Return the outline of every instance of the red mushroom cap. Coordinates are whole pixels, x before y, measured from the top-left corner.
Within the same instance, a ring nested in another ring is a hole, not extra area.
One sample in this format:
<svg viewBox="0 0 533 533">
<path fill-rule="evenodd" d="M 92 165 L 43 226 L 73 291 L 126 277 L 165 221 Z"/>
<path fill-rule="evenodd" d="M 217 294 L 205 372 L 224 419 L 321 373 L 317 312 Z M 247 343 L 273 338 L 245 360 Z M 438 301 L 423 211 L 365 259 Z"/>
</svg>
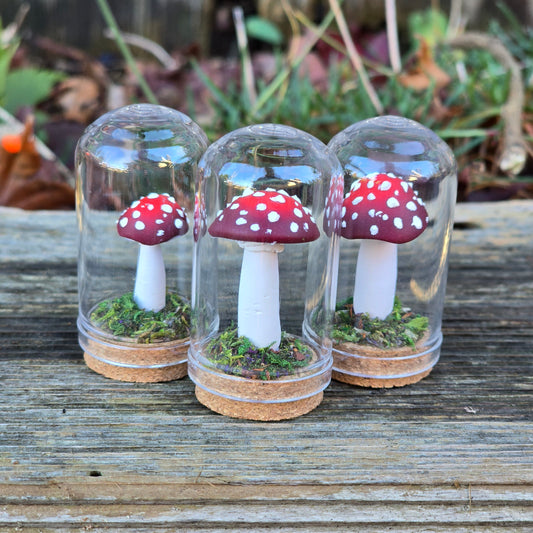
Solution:
<svg viewBox="0 0 533 533">
<path fill-rule="evenodd" d="M 349 193 L 345 197 L 342 210 L 341 235 L 348 239 L 374 239 L 399 244 L 408 242 L 414 239 L 426 229 L 428 222 L 428 215 L 423 202 L 418 196 L 410 183 L 391 174 L 378 174 L 373 176 L 368 176 L 354 182 Z"/>
<path fill-rule="evenodd" d="M 119 235 L 145 245 L 156 245 L 167 241 L 176 236 L 185 234 L 188 230 L 188 223 L 186 214 L 174 198 L 167 194 L 152 193 L 132 203 L 132 205 L 122 213 L 117 223 L 117 230 Z"/>
<path fill-rule="evenodd" d="M 342 203 L 344 186 L 344 180 L 342 174 L 333 176 L 330 182 L 330 186 L 326 200 L 323 224 L 323 228 L 326 235 L 331 236 L 333 233 L 338 234 L 340 233 L 340 212 Z"/>
<path fill-rule="evenodd" d="M 234 198 L 230 204 L 218 214 L 208 231 L 212 236 L 226 238 L 234 240 L 264 243 L 300 243 L 312 241 L 319 237 L 319 230 L 309 210 L 295 197 L 282 190 L 266 189 Z"/>
<path fill-rule="evenodd" d="M 206 233 L 207 229 L 206 214 L 205 203 L 203 198 L 198 191 L 195 195 L 194 211 L 193 218 L 193 233 L 194 241 L 197 242 Z"/>
</svg>

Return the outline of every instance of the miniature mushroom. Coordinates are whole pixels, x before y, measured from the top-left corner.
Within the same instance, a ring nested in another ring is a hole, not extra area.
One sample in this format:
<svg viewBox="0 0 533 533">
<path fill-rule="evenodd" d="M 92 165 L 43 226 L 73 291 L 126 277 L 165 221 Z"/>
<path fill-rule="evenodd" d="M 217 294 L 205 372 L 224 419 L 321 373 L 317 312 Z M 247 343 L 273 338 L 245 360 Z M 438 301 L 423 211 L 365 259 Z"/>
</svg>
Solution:
<svg viewBox="0 0 533 533">
<path fill-rule="evenodd" d="M 344 200 L 342 210 L 341 235 L 348 239 L 363 239 L 360 246 L 356 269 L 353 302 L 354 313 L 367 313 L 372 317 L 384 320 L 392 311 L 396 289 L 397 267 L 397 245 L 414 240 L 426 229 L 428 222 L 428 215 L 423 202 L 409 182 L 392 174 L 373 174 L 354 182 Z"/>
<path fill-rule="evenodd" d="M 286 243 L 303 243 L 313 241 L 319 237 L 319 230 L 309 210 L 303 206 L 297 197 L 289 195 L 286 191 L 270 189 L 258 191 L 247 190 L 242 196 L 234 198 L 225 209 L 218 213 L 216 218 L 207 231 L 213 236 L 236 240 L 244 250 L 241 270 L 238 303 L 238 335 L 247 337 L 258 348 L 269 347 L 274 350 L 278 350 L 281 339 L 281 329 L 279 313 L 279 279 L 277 254 L 282 252 Z"/>
<path fill-rule="evenodd" d="M 118 235 L 140 243 L 134 292 L 134 299 L 139 307 L 146 310 L 159 311 L 165 306 L 166 296 L 166 279 L 164 261 L 160 245 L 176 236 L 184 235 L 188 230 L 188 222 L 184 211 L 171 195 L 165 194 L 152 193 L 134 202 L 121 215 L 117 223 Z"/>
<path fill-rule="evenodd" d="M 206 233 L 207 229 L 205 201 L 198 191 L 195 195 L 194 207 L 193 216 L 193 236 L 195 243 Z"/>
</svg>

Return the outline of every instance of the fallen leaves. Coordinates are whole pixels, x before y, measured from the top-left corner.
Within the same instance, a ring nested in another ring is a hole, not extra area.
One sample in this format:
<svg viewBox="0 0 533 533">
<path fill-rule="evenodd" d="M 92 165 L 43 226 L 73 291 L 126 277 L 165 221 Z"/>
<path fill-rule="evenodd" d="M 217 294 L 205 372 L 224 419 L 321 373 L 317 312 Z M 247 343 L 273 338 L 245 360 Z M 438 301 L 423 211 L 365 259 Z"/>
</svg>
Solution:
<svg viewBox="0 0 533 533">
<path fill-rule="evenodd" d="M 36 147 L 33 128 L 33 118 L 31 117 L 26 120 L 23 131 L 15 134 L 5 134 L 0 140 L 0 205 L 30 210 L 41 209 L 70 209 L 74 208 L 75 198 L 74 189 L 62 178 L 55 163 L 41 156 Z"/>
<path fill-rule="evenodd" d="M 447 86 L 452 81 L 450 77 L 435 61 L 432 49 L 423 38 L 419 38 L 419 48 L 416 53 L 413 63 L 409 66 L 405 72 L 398 75 L 398 81 L 405 86 L 418 91 L 424 91 L 432 88 L 435 92 Z"/>
</svg>

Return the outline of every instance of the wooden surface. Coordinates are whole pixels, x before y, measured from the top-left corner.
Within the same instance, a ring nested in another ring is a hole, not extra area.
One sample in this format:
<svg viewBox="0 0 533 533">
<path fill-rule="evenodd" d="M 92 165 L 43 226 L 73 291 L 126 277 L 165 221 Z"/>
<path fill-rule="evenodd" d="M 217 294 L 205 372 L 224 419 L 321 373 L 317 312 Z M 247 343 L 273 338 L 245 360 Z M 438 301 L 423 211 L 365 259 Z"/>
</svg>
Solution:
<svg viewBox="0 0 533 533">
<path fill-rule="evenodd" d="M 326 390 L 323 403 L 308 415 L 288 422 L 264 423 L 230 419 L 210 412 L 196 401 L 188 378 L 173 383 L 134 384 L 111 381 L 87 369 L 77 344 L 76 218 L 74 213 L 31 213 L 0 207 L 0 531 L 97 531 L 126 529 L 130 531 L 265 531 L 524 532 L 533 530 L 531 365 L 533 346 L 533 201 L 458 205 L 443 325 L 444 341 L 441 359 L 429 377 L 414 386 L 388 390 L 366 390 L 335 382 Z"/>
</svg>

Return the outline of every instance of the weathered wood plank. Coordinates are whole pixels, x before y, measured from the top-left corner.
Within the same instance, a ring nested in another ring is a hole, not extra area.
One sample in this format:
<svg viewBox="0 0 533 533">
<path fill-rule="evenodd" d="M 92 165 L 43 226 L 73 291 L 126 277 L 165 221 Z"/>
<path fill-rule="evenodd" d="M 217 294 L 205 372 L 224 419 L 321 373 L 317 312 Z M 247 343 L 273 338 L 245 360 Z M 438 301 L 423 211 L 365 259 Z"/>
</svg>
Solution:
<svg viewBox="0 0 533 533">
<path fill-rule="evenodd" d="M 93 373 L 83 363 L 77 341 L 76 219 L 74 212 L 32 213 L 0 207 L 0 531 L 51 531 L 125 529 L 129 531 L 214 531 L 246 529 L 257 531 L 440 531 L 455 532 L 528 531 L 532 529 L 533 437 L 531 390 L 531 356 L 533 352 L 533 241 L 530 228 L 533 217 L 533 201 L 458 206 L 459 229 L 454 232 L 443 328 L 445 337 L 440 361 L 430 376 L 414 386 L 387 390 L 365 390 L 334 382 L 327 390 L 321 406 L 300 419 L 277 423 L 237 421 L 213 414 L 196 402 L 189 379 L 163 384 L 136 384 L 116 382 Z"/>
</svg>

